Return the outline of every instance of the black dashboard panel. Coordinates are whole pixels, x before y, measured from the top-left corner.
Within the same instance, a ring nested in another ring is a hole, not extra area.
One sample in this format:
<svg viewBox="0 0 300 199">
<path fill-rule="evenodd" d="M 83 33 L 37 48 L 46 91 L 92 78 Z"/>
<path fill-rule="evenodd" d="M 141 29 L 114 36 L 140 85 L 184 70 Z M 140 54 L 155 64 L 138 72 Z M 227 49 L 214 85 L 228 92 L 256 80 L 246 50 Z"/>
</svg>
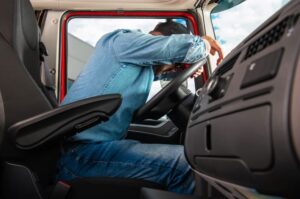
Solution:
<svg viewBox="0 0 300 199">
<path fill-rule="evenodd" d="M 300 110 L 300 22 L 299 18 L 300 8 L 300 1 L 293 0 L 263 24 L 230 53 L 223 62 L 214 72 L 204 86 L 194 106 L 187 129 L 185 141 L 185 151 L 188 161 L 197 172 L 206 176 L 243 186 L 254 188 L 261 193 L 273 195 L 292 197 L 300 197 Z"/>
</svg>

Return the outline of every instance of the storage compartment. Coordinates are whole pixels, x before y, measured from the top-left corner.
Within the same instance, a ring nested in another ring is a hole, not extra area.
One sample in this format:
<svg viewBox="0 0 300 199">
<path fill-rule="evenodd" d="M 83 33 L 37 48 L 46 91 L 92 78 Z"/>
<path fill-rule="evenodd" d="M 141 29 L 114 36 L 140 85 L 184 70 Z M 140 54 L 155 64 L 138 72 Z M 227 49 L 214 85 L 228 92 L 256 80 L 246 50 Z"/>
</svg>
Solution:
<svg viewBox="0 0 300 199">
<path fill-rule="evenodd" d="M 185 149 L 189 160 L 196 169 L 211 176 L 222 177 L 230 179 L 234 181 L 243 178 L 250 178 L 250 172 L 268 170 L 272 165 L 272 155 L 271 132 L 270 130 L 271 126 L 270 118 L 271 108 L 268 104 L 263 106 L 256 107 L 249 109 L 243 110 L 219 117 L 193 126 L 188 129 L 185 146 L 190 146 Z"/>
</svg>

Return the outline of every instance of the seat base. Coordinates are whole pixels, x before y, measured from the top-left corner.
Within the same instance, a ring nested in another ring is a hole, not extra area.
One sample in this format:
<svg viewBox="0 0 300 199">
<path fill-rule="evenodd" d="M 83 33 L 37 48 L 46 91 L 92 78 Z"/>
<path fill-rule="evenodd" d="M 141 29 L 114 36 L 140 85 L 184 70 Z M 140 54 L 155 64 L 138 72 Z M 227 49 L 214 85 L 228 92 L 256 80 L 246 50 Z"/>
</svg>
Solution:
<svg viewBox="0 0 300 199">
<path fill-rule="evenodd" d="M 149 188 L 142 188 L 141 192 L 140 199 L 221 199 L 221 196 L 220 198 L 216 197 L 217 198 L 205 197 L 194 196 L 188 195 L 184 195 L 170 192 L 166 191 Z M 222 198 L 224 198 L 223 196 Z"/>
<path fill-rule="evenodd" d="M 142 188 L 141 193 L 141 199 L 201 199 L 200 197 L 188 195 L 184 195 L 160 190 L 148 188 Z"/>
<path fill-rule="evenodd" d="M 110 178 L 98 177 L 100 178 L 85 178 L 77 179 L 67 182 L 71 187 L 66 199 L 94 199 L 105 198 L 116 199 L 125 198 L 136 199 L 140 198 L 140 192 L 143 187 L 147 187 L 157 189 L 166 189 L 161 185 L 144 180 L 134 179 Z"/>
</svg>

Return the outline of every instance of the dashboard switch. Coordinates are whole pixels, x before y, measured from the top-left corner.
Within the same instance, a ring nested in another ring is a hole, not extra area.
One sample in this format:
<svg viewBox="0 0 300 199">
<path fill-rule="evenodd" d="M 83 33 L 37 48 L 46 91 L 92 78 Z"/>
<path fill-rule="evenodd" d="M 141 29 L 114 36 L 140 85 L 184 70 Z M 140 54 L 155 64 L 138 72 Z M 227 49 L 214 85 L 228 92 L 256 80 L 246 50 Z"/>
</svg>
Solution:
<svg viewBox="0 0 300 199">
<path fill-rule="evenodd" d="M 216 76 L 211 78 L 208 83 L 207 88 L 207 92 L 208 94 L 211 98 L 211 102 L 218 99 L 223 97 L 225 94 L 228 86 L 231 79 L 232 75 L 228 75 L 230 76 L 224 77 Z"/>
</svg>

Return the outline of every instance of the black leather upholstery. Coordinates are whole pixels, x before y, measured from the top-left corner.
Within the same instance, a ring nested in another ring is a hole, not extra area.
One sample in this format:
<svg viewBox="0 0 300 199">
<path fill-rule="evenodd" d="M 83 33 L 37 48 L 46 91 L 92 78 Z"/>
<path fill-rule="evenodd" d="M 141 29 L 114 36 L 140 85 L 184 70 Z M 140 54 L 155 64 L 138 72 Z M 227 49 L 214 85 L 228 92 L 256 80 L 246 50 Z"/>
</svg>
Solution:
<svg viewBox="0 0 300 199">
<path fill-rule="evenodd" d="M 6 124 L 6 129 L 13 124 L 19 121 L 33 116 L 38 114 L 52 109 L 51 105 L 45 96 L 41 91 L 24 66 L 19 60 L 14 50 L 0 35 L 0 54 L 1 58 L 0 77 L 0 88 L 4 104 Z"/>
<path fill-rule="evenodd" d="M 15 147 L 8 130 L 10 126 L 18 122 L 53 109 L 53 105 L 49 101 L 47 97 L 42 91 L 40 83 L 40 67 L 38 41 L 38 28 L 34 14 L 33 8 L 28 0 L 4 0 L 0 2 L 0 89 L 2 96 L 5 122 L 5 126 L 1 135 L 3 138 L 0 144 L 0 151 L 1 159 L 10 162 L 19 163 L 27 167 L 38 176 L 40 185 L 46 186 L 54 181 L 56 170 L 56 162 L 58 158 L 60 150 L 58 143 L 53 143 L 53 146 L 29 152 L 21 151 Z M 10 176 L 17 180 L 19 176 Z"/>
<path fill-rule="evenodd" d="M 145 187 L 150 187 L 156 189 L 163 189 L 164 187 L 155 183 L 152 183 L 147 181 L 135 179 L 110 178 L 109 178 L 86 178 L 82 179 L 76 179 L 68 183 L 73 188 L 69 191 L 67 199 L 81 199 L 85 198 L 92 199 L 106 198 L 115 199 L 126 198 L 132 199 L 140 197 L 140 191 L 143 185 Z"/>
<path fill-rule="evenodd" d="M 10 1 L 5 1 L 0 7 L 0 32 L 6 41 L 10 44 L 17 54 L 19 58 L 33 78 L 42 91 L 46 94 L 47 98 L 54 108 L 58 105 L 55 97 L 55 94 L 53 90 L 46 87 L 42 84 L 41 77 L 41 67 L 36 67 L 41 65 L 40 56 L 40 37 L 38 25 L 35 16 L 33 9 L 29 1 L 20 1 L 12 0 Z M 48 75 L 49 71 L 43 71 Z"/>
<path fill-rule="evenodd" d="M 178 194 L 165 191 L 153 189 L 147 188 L 142 188 L 141 192 L 141 196 L 140 199 L 205 199 L 200 197 L 195 196 L 185 195 Z M 206 199 L 208 199 L 207 197 Z"/>
<path fill-rule="evenodd" d="M 9 126 L 18 121 L 34 115 L 51 109 L 52 108 L 47 99 L 40 91 L 37 85 L 38 80 L 40 80 L 39 72 L 38 41 L 37 24 L 29 21 L 34 21 L 33 11 L 30 4 L 26 1 L 7 0 L 4 4 L 1 1 L 0 12 L 0 33 L 2 37 L 1 44 L 1 54 L 0 81 L 3 100 L 5 101 L 6 107 L 6 125 Z M 30 26 L 33 26 L 34 31 L 29 30 Z M 26 19 L 25 14 L 29 14 L 29 19 Z M 27 64 L 27 71 L 22 63 Z M 20 9 L 22 5 L 26 9 Z M 14 13 L 19 13 L 14 17 L 13 18 Z M 19 59 L 25 61 L 20 63 Z M 17 51 L 14 49 L 24 49 Z M 14 52 L 16 52 L 18 56 L 17 58 Z M 23 30 L 27 31 L 26 35 Z M 37 77 L 33 79 L 32 77 Z"/>
<path fill-rule="evenodd" d="M 0 55 L 1 59 L 0 66 L 0 88 L 2 96 L 5 122 L 5 125 L 1 136 L 3 136 L 2 143 L 0 143 L 1 150 L 0 154 L 2 159 L 13 162 L 21 162 L 23 163 L 35 171 L 41 178 L 44 183 L 49 183 L 50 178 L 53 178 L 55 171 L 55 162 L 58 157 L 59 147 L 46 149 L 33 152 L 24 152 L 16 149 L 12 142 L 9 133 L 9 127 L 17 122 L 28 118 L 52 109 L 52 106 L 30 75 L 24 66 L 19 60 L 13 48 L 8 44 L 0 34 Z"/>
<path fill-rule="evenodd" d="M 40 66 L 39 51 L 39 32 L 37 22 L 35 18 L 34 12 L 31 5 L 29 1 L 21 1 L 11 0 L 4 3 L 1 2 L 0 11 L 0 31 L 2 35 L 10 45 L 14 48 L 18 55 L 20 60 L 22 61 L 38 85 L 41 86 L 40 73 L 40 68 L 36 66 Z"/>
</svg>

